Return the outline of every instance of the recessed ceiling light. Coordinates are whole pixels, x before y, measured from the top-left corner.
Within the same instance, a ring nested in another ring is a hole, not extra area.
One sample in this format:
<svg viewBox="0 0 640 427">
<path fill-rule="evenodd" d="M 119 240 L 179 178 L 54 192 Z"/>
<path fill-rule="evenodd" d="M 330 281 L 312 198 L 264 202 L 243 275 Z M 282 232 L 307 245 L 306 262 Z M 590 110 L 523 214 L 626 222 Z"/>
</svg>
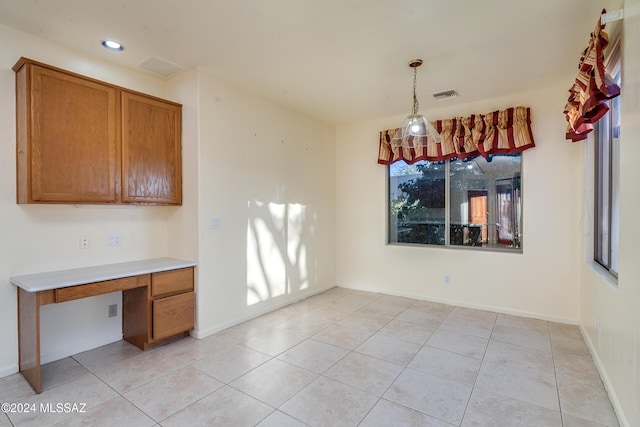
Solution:
<svg viewBox="0 0 640 427">
<path fill-rule="evenodd" d="M 124 46 L 119 43 L 119 42 L 112 40 L 102 40 L 101 43 L 104 48 L 115 51 L 120 51 L 124 50 Z"/>
</svg>

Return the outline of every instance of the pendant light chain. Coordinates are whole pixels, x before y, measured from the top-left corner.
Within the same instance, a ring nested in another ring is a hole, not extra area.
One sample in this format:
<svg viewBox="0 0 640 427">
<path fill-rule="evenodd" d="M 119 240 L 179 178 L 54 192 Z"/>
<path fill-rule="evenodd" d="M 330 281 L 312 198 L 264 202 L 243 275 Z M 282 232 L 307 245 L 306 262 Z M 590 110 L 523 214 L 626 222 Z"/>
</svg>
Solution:
<svg viewBox="0 0 640 427">
<path fill-rule="evenodd" d="M 416 95 L 417 79 L 417 67 L 413 67 L 414 72 L 413 89 L 413 100 L 412 115 L 416 115 L 419 109 L 419 105 L 418 100 Z"/>
<path fill-rule="evenodd" d="M 426 117 L 418 113 L 419 109 L 419 103 L 417 97 L 417 70 L 424 62 L 420 59 L 413 59 L 407 64 L 414 70 L 413 87 L 413 98 L 412 111 L 399 128 L 391 140 L 392 147 L 402 147 L 402 149 L 421 150 L 426 146 L 428 140 L 437 144 L 441 142 L 441 136 L 434 126 L 430 123 Z"/>
</svg>

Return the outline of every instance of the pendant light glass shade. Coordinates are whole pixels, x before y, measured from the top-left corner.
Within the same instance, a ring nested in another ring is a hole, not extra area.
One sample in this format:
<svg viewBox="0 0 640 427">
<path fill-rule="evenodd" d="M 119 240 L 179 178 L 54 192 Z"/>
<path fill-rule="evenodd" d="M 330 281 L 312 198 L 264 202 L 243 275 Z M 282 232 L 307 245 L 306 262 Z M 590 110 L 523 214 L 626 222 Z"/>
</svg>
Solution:
<svg viewBox="0 0 640 427">
<path fill-rule="evenodd" d="M 435 128 L 427 119 L 424 115 L 418 114 L 410 114 L 405 120 L 392 140 L 392 145 L 396 140 L 399 142 L 410 137 L 421 137 L 425 138 L 429 135 L 437 143 L 441 142 L 441 137 Z"/>
<path fill-rule="evenodd" d="M 412 114 L 408 115 L 406 119 L 400 127 L 390 142 L 393 147 L 398 147 L 420 149 L 426 146 L 429 137 L 436 143 L 441 143 L 441 137 L 435 128 L 424 115 L 418 114 L 419 106 L 416 95 L 416 83 L 417 69 L 422 63 L 421 59 L 416 59 L 409 62 L 409 66 L 414 69 L 413 102 Z"/>
</svg>

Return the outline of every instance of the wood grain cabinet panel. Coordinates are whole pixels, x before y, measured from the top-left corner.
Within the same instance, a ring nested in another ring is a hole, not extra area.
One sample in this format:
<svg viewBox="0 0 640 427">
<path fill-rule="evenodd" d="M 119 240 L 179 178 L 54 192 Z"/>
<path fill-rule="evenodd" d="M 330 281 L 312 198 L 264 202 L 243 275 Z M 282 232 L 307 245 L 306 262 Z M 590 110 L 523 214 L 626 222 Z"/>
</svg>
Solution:
<svg viewBox="0 0 640 427">
<path fill-rule="evenodd" d="M 122 203 L 168 205 L 180 205 L 182 200 L 181 135 L 181 105 L 176 103 L 140 93 L 21 57 L 13 69 L 16 73 L 17 145 L 17 203 L 65 203 L 84 204 Z"/>
<path fill-rule="evenodd" d="M 140 95 L 122 91 L 122 140 L 123 162 L 122 178 L 123 188 L 122 197 L 124 202 L 158 203 L 167 204 L 181 204 L 181 106 Z"/>
<path fill-rule="evenodd" d="M 173 294 L 193 291 L 194 287 L 194 268 L 186 268 L 184 269 L 174 270 L 152 274 L 152 282 L 151 295 L 155 297 L 162 296 L 167 296 Z"/>
<path fill-rule="evenodd" d="M 194 292 L 189 292 L 173 296 L 159 299 L 153 301 L 153 336 L 154 340 L 160 340 L 189 330 L 194 327 L 194 309 L 195 305 Z"/>
<path fill-rule="evenodd" d="M 148 275 L 137 276 L 111 280 L 56 289 L 54 292 L 55 303 L 58 303 L 98 295 L 119 291 L 148 286 Z"/>
<path fill-rule="evenodd" d="M 18 186 L 18 203 L 100 202 L 117 202 L 117 175 L 119 171 L 116 160 L 119 153 L 116 123 L 116 88 L 95 81 L 66 74 L 31 64 L 27 64 L 18 70 L 17 77 L 19 81 L 17 86 L 18 146 L 17 158 L 18 166 L 18 181 L 23 181 Z"/>
</svg>

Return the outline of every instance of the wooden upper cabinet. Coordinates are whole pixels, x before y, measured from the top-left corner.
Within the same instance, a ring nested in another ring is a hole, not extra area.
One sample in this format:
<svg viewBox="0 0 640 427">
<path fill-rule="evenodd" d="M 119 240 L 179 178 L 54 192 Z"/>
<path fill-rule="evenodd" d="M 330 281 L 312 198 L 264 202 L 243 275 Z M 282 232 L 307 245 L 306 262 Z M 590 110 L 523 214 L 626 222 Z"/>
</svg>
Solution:
<svg viewBox="0 0 640 427">
<path fill-rule="evenodd" d="M 116 202 L 118 197 L 116 184 L 118 171 L 117 158 L 119 154 L 116 127 L 116 89 L 107 85 L 29 64 L 17 70 L 18 176 L 18 203 L 77 202 Z"/>
<path fill-rule="evenodd" d="M 139 93 L 27 59 L 21 58 L 13 68 L 16 73 L 17 162 L 17 203 L 58 203 L 89 204 L 120 203 L 174 205 L 181 205 L 181 105 Z"/>
<path fill-rule="evenodd" d="M 166 102 L 138 94 L 123 91 L 121 96 L 122 116 L 122 202 L 131 202 L 173 204 L 181 204 L 181 105 Z"/>
</svg>

